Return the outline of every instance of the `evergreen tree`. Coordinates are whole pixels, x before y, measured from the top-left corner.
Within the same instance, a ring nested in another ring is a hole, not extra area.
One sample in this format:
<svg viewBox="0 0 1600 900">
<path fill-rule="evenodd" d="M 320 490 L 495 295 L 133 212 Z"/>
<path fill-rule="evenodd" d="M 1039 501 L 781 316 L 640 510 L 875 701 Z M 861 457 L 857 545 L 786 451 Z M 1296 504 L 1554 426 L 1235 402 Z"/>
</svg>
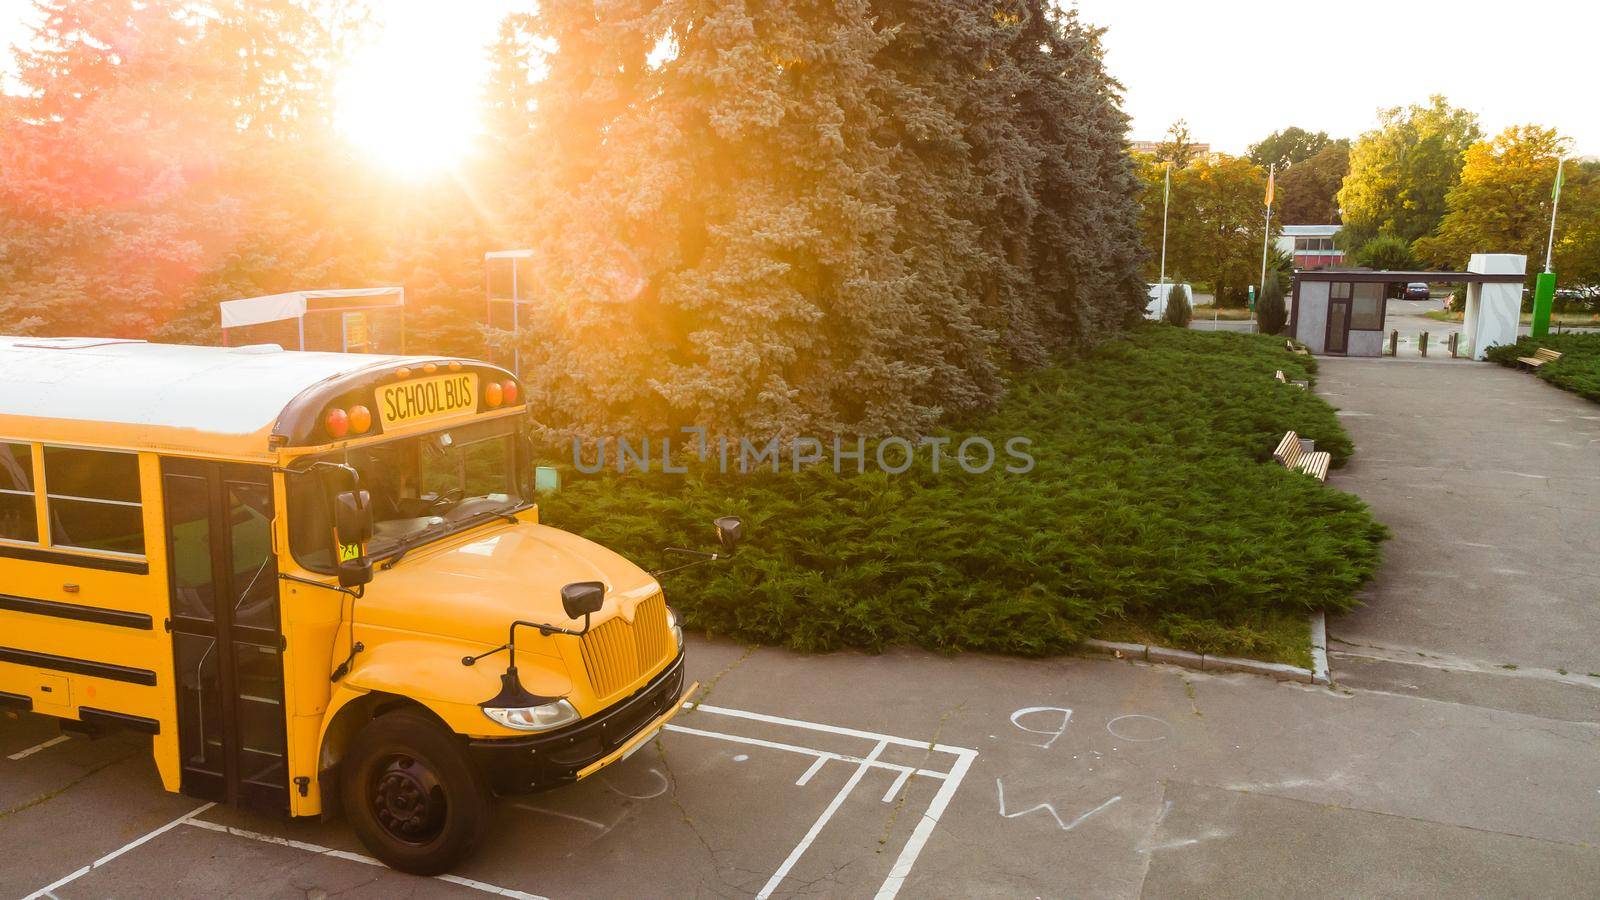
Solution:
<svg viewBox="0 0 1600 900">
<path fill-rule="evenodd" d="M 1187 292 L 1181 283 L 1173 283 L 1168 290 L 1167 300 L 1163 315 L 1163 321 L 1170 325 L 1181 327 L 1187 327 L 1192 320 L 1193 312 Z"/>
<path fill-rule="evenodd" d="M 482 150 L 452 180 L 405 188 L 355 159 L 331 127 L 331 72 L 365 19 L 343 0 L 41 0 L 42 33 L 17 55 L 25 94 L 0 100 L 0 331 L 109 333 L 198 342 L 217 340 L 218 301 L 312 286 L 406 285 L 412 350 L 481 353 L 483 251 L 521 245 L 535 249 L 540 301 L 527 308 L 526 375 L 542 417 L 557 429 L 708 427 L 732 435 L 913 432 L 997 402 L 1008 372 L 1084 347 L 1140 316 L 1144 303 L 1135 180 L 1123 147 L 1127 123 L 1095 30 L 1043 0 L 896 0 L 614 0 L 599 14 L 589 0 L 548 0 L 536 14 L 507 17 L 492 47 Z"/>
<path fill-rule="evenodd" d="M 1257 314 L 1260 332 L 1269 335 L 1276 335 L 1282 332 L 1287 322 L 1288 312 L 1284 297 L 1284 290 L 1280 272 L 1275 269 L 1269 269 L 1257 307 Z"/>
<path fill-rule="evenodd" d="M 16 50 L 18 76 L 26 91 L 6 103 L 7 120 L 0 132 L 0 219 L 6 222 L 0 250 L 8 277 L 0 285 L 0 331 L 83 332 L 143 336 L 169 316 L 174 299 L 206 266 L 236 208 L 216 174 L 230 128 L 213 61 L 200 52 L 201 28 L 167 4 L 117 0 L 40 0 L 40 25 L 31 44 Z"/>
<path fill-rule="evenodd" d="M 756 435 L 820 429 L 875 433 L 926 428 L 944 415 L 979 408 L 999 397 L 1003 369 L 1086 343 L 1136 317 L 1142 307 L 1134 180 L 1122 148 L 1126 122 L 1102 62 L 1096 33 L 1040 2 L 1006 4 L 912 0 L 777 4 L 638 2 L 597 20 L 583 3 L 551 2 L 537 16 L 541 34 L 557 47 L 538 97 L 544 160 L 533 241 L 543 282 L 557 300 L 539 312 L 535 397 L 550 397 L 549 421 L 570 427 L 614 420 L 625 409 L 636 424 L 663 426 L 691 422 Z"/>
</svg>

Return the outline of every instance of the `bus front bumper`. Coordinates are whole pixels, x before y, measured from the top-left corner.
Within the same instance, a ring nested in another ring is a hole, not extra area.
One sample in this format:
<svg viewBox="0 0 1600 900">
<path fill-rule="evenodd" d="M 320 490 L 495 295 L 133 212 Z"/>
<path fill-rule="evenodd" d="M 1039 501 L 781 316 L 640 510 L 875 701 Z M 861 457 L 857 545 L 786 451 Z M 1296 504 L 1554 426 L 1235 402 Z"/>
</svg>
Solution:
<svg viewBox="0 0 1600 900">
<path fill-rule="evenodd" d="M 684 656 L 681 652 L 671 664 L 636 693 L 591 717 L 561 729 L 523 738 L 473 740 L 468 745 L 470 754 L 497 794 L 528 793 L 574 782 L 630 755 L 658 732 L 664 724 L 679 712 L 684 702 L 698 687 L 697 683 L 685 687 Z"/>
</svg>

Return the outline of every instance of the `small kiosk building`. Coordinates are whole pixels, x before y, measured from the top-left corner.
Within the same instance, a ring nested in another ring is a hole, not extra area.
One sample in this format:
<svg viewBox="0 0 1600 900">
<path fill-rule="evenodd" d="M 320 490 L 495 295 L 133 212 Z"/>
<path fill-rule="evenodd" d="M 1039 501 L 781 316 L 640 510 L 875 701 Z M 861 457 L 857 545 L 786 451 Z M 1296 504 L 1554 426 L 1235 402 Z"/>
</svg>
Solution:
<svg viewBox="0 0 1600 900">
<path fill-rule="evenodd" d="M 391 354 L 405 354 L 404 291 L 401 287 L 301 291 L 222 302 L 220 308 L 224 346 L 274 343 L 288 350 Z"/>
<path fill-rule="evenodd" d="M 1388 285 L 1417 282 L 1467 284 L 1467 299 L 1462 333 L 1465 356 L 1482 360 L 1490 346 L 1513 343 L 1517 340 L 1526 257 L 1518 254 L 1474 254 L 1466 272 L 1345 270 L 1333 269 L 1295 272 L 1292 292 L 1293 302 L 1290 334 L 1315 354 L 1375 357 L 1384 355 Z"/>
</svg>

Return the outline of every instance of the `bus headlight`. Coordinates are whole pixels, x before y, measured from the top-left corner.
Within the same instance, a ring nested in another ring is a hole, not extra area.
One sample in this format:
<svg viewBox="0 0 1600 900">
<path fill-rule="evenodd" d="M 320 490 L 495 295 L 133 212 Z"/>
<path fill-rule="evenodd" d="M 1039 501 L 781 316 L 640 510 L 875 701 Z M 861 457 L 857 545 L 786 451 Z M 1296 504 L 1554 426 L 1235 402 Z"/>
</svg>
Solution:
<svg viewBox="0 0 1600 900">
<path fill-rule="evenodd" d="M 550 730 L 578 720 L 580 715 L 567 699 L 560 699 L 550 703 L 538 706 L 517 708 L 483 708 L 484 714 L 497 723 L 516 730 L 533 732 Z"/>
<path fill-rule="evenodd" d="M 674 636 L 678 650 L 682 652 L 685 642 L 684 632 L 680 621 L 676 612 L 672 607 L 667 606 L 667 622 L 670 630 Z"/>
</svg>

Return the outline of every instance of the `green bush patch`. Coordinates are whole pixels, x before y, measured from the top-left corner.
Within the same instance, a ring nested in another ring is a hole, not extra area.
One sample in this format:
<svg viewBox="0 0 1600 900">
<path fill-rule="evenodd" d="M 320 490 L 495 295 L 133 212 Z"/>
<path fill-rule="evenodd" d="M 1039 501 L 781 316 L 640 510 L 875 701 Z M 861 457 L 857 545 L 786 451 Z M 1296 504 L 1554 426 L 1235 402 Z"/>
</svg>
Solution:
<svg viewBox="0 0 1600 900">
<path fill-rule="evenodd" d="M 1600 404 L 1600 333 L 1567 333 L 1548 335 L 1542 338 L 1522 337 L 1516 344 L 1491 347 L 1486 353 L 1489 359 L 1502 365 L 1516 367 L 1518 358 L 1533 356 L 1536 350 L 1542 347 L 1561 352 L 1563 358 L 1539 367 L 1537 373 L 1539 377 L 1564 390 L 1570 391 Z"/>
<path fill-rule="evenodd" d="M 1264 609 L 1252 615 L 1234 618 L 1226 622 L 1179 613 L 1133 618 L 1110 618 L 1101 624 L 1095 636 L 1108 640 L 1183 649 L 1216 656 L 1237 657 L 1292 664 L 1303 668 L 1312 667 L 1310 620 L 1305 612 L 1296 610 Z"/>
<path fill-rule="evenodd" d="M 667 595 L 691 628 L 809 652 L 908 644 L 944 651 L 973 650 L 1028 655 L 1059 653 L 1119 620 L 1149 623 L 1176 646 L 1300 663 L 1263 623 L 1356 606 L 1355 592 L 1374 572 L 1385 533 L 1360 500 L 1270 462 L 1270 452 L 1285 430 L 1293 428 L 1343 464 L 1352 447 L 1331 408 L 1312 394 L 1274 381 L 1278 368 L 1292 380 L 1314 378 L 1315 360 L 1286 353 L 1280 338 L 1151 326 L 1103 346 L 1088 357 L 1023 375 L 995 412 L 951 425 L 940 473 L 933 472 L 927 447 L 905 474 L 833 472 L 830 464 L 793 473 L 723 474 L 700 466 L 687 475 L 648 473 L 577 475 L 566 466 L 567 486 L 542 500 L 542 521 L 586 535 L 650 567 L 668 564 L 659 547 L 710 539 L 708 521 L 717 514 L 743 515 L 748 539 L 735 559 L 665 576 Z M 1028 437 L 1036 466 L 1025 474 L 1003 472 L 1006 456 L 986 475 L 967 474 L 951 458 L 956 443 L 977 434 L 1002 447 L 1011 436 Z"/>
</svg>

